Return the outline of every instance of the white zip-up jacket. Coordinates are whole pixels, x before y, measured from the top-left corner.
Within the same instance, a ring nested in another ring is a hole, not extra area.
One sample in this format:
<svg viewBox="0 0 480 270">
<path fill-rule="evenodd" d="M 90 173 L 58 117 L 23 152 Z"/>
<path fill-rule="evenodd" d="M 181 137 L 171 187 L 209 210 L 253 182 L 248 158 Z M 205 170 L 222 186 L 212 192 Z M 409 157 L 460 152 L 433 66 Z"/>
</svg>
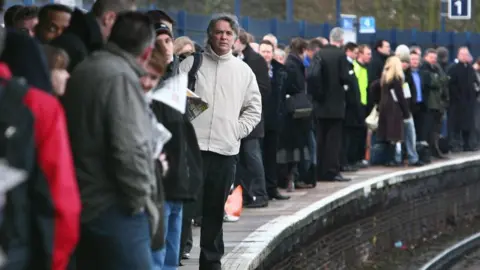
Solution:
<svg viewBox="0 0 480 270">
<path fill-rule="evenodd" d="M 231 52 L 225 55 L 219 56 L 209 46 L 203 54 L 203 60 L 197 74 L 195 93 L 204 99 L 208 104 L 209 108 L 192 121 L 197 137 L 200 149 L 204 151 L 208 151 L 227 156 L 239 154 L 240 140 L 246 137 L 256 126 L 260 122 L 262 110 L 261 97 L 255 75 L 247 64 L 233 56 Z M 194 63 L 191 55 L 180 64 L 180 72 L 188 73 Z"/>
</svg>

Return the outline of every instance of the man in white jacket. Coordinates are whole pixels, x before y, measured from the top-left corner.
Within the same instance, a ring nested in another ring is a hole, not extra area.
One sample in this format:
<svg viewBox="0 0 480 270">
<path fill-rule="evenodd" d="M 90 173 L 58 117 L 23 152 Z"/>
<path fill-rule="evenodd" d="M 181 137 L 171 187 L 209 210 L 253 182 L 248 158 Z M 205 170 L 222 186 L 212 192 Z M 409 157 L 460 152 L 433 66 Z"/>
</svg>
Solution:
<svg viewBox="0 0 480 270">
<path fill-rule="evenodd" d="M 232 55 L 232 47 L 238 36 L 239 26 L 237 18 L 229 14 L 220 14 L 213 17 L 208 26 L 207 33 L 208 37 L 207 46 L 203 55 L 203 60 L 196 77 L 195 93 L 200 96 L 208 102 L 209 108 L 192 121 L 202 153 L 204 178 L 201 237 L 200 269 L 221 270 L 221 259 L 224 253 L 223 228 L 224 205 L 234 179 L 236 162 L 236 156 L 239 152 L 240 140 L 246 137 L 260 121 L 262 112 L 261 97 L 255 75 L 247 64 Z M 193 57 L 189 57 L 180 64 L 180 71 L 187 73 L 193 65 Z"/>
</svg>

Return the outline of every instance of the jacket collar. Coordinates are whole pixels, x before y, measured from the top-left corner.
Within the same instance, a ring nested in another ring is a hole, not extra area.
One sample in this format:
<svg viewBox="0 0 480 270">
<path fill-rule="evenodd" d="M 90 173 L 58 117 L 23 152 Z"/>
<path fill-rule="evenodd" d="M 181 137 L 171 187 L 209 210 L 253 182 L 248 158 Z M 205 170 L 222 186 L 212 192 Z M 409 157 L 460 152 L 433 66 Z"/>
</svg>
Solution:
<svg viewBox="0 0 480 270">
<path fill-rule="evenodd" d="M 234 57 L 232 53 L 232 50 L 230 50 L 227 54 L 220 56 L 215 53 L 212 48 L 211 45 L 207 45 L 207 46 L 205 49 L 205 54 L 212 58 L 213 60 L 220 61 L 224 61 L 229 60 Z"/>
<path fill-rule="evenodd" d="M 115 43 L 109 42 L 105 45 L 105 50 L 124 59 L 137 75 L 139 77 L 141 77 L 147 75 L 147 73 L 143 67 L 137 62 L 136 58 L 122 49 L 117 45 Z"/>
</svg>

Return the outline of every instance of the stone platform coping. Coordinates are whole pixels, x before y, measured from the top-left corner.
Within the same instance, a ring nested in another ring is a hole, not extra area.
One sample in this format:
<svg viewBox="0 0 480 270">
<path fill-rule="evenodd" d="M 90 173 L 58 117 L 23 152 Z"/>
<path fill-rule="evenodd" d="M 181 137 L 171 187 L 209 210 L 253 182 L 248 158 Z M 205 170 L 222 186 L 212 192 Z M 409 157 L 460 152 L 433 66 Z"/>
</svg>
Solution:
<svg viewBox="0 0 480 270">
<path fill-rule="evenodd" d="M 473 154 L 475 155 L 464 157 L 457 157 L 447 160 L 434 163 L 421 167 L 408 169 L 380 175 L 364 181 L 356 183 L 335 192 L 330 195 L 319 200 L 291 215 L 286 215 L 280 216 L 270 221 L 258 228 L 249 235 L 230 252 L 223 257 L 222 261 L 223 269 L 250 270 L 256 269 L 281 242 L 288 237 L 314 220 L 317 220 L 322 217 L 324 213 L 328 212 L 349 201 L 360 196 L 367 196 L 374 189 L 380 189 L 386 186 L 390 186 L 407 181 L 433 175 L 437 175 L 453 169 L 476 165 L 480 165 L 480 154 Z"/>
</svg>

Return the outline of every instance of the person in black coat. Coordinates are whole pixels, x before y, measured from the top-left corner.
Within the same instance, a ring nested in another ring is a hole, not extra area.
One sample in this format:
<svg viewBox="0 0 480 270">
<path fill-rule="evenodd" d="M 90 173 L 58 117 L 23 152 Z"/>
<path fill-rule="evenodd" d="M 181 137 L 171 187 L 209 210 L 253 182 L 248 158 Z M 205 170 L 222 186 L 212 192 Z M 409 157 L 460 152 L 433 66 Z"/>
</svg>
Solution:
<svg viewBox="0 0 480 270">
<path fill-rule="evenodd" d="M 319 180 L 325 181 L 350 181 L 340 174 L 341 167 L 340 163 L 342 148 L 342 141 L 345 112 L 345 94 L 350 81 L 347 77 L 350 77 L 345 52 L 340 47 L 343 45 L 344 35 L 343 29 L 336 27 L 330 33 L 330 44 L 317 53 L 322 60 L 319 88 L 311 91 L 314 103 L 314 113 L 317 120 L 317 161 Z"/>
<path fill-rule="evenodd" d="M 346 103 L 345 110 L 344 133 L 342 147 L 342 160 L 341 162 L 342 166 L 341 170 L 346 172 L 357 171 L 356 163 L 359 161 L 357 157 L 358 148 L 366 143 L 361 141 L 364 137 L 362 133 L 364 133 L 365 119 L 365 114 L 360 101 L 360 92 L 357 79 L 355 75 L 353 62 L 356 58 L 358 54 L 358 45 L 354 43 L 346 43 L 345 48 L 346 55 L 345 59 L 348 71 L 348 89 L 345 94 L 345 99 Z"/>
<path fill-rule="evenodd" d="M 274 46 L 270 41 L 264 40 L 259 44 L 259 52 L 266 61 L 269 69 L 269 75 L 271 86 L 271 90 L 269 94 L 265 96 L 263 104 L 264 125 L 265 131 L 262 148 L 263 150 L 263 158 L 265 174 L 267 193 L 270 199 L 283 200 L 289 199 L 291 197 L 280 194 L 278 190 L 278 180 L 276 156 L 277 152 L 279 135 L 283 118 L 285 114 L 285 82 L 287 75 L 284 65 L 273 59 L 274 51 Z"/>
<path fill-rule="evenodd" d="M 448 71 L 449 78 L 450 106 L 448 113 L 448 123 L 450 132 L 449 136 L 460 133 L 463 141 L 463 151 L 471 151 L 473 150 L 470 144 L 470 135 L 474 127 L 474 110 L 477 93 L 475 89 L 475 83 L 478 83 L 475 72 L 471 64 L 468 62 L 470 55 L 469 48 L 463 47 L 458 50 L 458 63 L 453 64 Z"/>
<path fill-rule="evenodd" d="M 299 118 L 294 118 L 291 112 L 284 115 L 283 129 L 280 134 L 279 145 L 277 155 L 277 162 L 286 168 L 287 191 L 293 191 L 295 184 L 295 179 L 297 175 L 299 162 L 303 160 L 310 160 L 310 154 L 308 148 L 308 137 L 311 126 L 311 117 Z M 303 57 L 308 45 L 306 41 L 300 38 L 296 38 L 292 40 L 290 47 L 291 52 L 286 61 L 285 66 L 287 74 L 287 78 L 285 82 L 285 89 L 287 99 L 301 93 L 306 94 L 305 67 L 303 63 Z"/>
<path fill-rule="evenodd" d="M 239 155 L 239 161 L 236 174 L 236 183 L 241 184 L 244 188 L 244 203 L 245 207 L 250 208 L 267 207 L 269 198 L 266 190 L 265 175 L 264 167 L 260 142 L 264 136 L 264 116 L 262 113 L 262 118 L 260 122 L 256 127 L 246 138 L 242 140 Z M 239 37 L 236 42 L 234 51 L 252 70 L 255 75 L 262 97 L 262 105 L 264 106 L 266 98 L 271 90 L 270 80 L 268 74 L 268 68 L 265 59 L 253 50 L 248 43 L 248 34 L 243 29 L 239 33 Z"/>
</svg>

